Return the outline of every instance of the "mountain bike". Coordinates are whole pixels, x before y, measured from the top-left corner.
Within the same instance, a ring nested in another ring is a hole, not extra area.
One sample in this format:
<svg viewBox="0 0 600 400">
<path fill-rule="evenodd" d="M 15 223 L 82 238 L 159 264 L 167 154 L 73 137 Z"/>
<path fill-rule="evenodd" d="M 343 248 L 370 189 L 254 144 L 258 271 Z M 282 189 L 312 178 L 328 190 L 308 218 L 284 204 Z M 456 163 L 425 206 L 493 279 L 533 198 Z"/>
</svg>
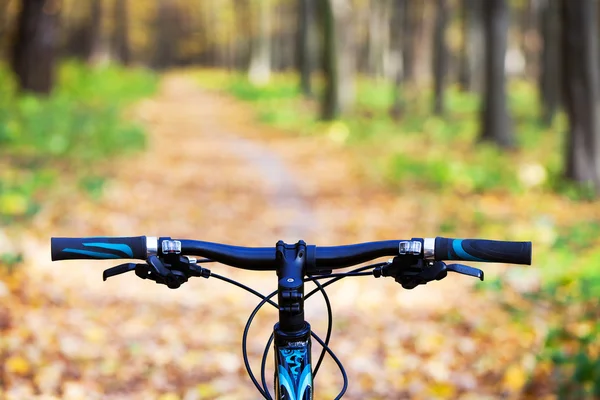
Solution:
<svg viewBox="0 0 600 400">
<path fill-rule="evenodd" d="M 312 400 L 314 395 L 313 383 L 325 354 L 329 354 L 340 369 L 344 385 L 335 399 L 341 399 L 348 387 L 348 380 L 343 366 L 329 346 L 332 326 L 331 304 L 324 288 L 344 278 L 361 276 L 392 277 L 406 290 L 445 278 L 450 271 L 484 280 L 484 273 L 479 269 L 456 263 L 448 264 L 443 261 L 493 262 L 531 265 L 532 242 L 497 241 L 480 239 L 424 238 L 413 238 L 409 240 L 389 240 L 339 246 L 320 247 L 300 241 L 292 245 L 280 241 L 273 247 L 243 247 L 203 241 L 141 236 L 127 237 L 51 238 L 52 260 L 87 259 L 144 259 L 145 263 L 125 263 L 103 271 L 103 280 L 132 271 L 139 277 L 176 289 L 193 277 L 216 278 L 242 288 L 262 299 L 249 316 L 242 337 L 242 354 L 247 372 L 254 385 L 264 398 L 280 400 Z M 267 303 L 279 309 L 279 319 L 265 348 L 261 362 L 260 383 L 250 367 L 247 351 L 248 332 L 256 313 Z M 277 271 L 277 290 L 266 296 L 243 284 L 213 272 L 201 264 L 216 262 L 237 268 L 259 271 Z M 318 291 L 324 297 L 328 313 L 328 325 L 325 341 L 314 333 L 304 317 L 304 302 Z M 266 378 L 266 360 L 272 343 L 275 351 L 274 398 L 270 393 Z M 311 352 L 311 336 L 322 346 L 321 353 L 313 370 Z M 333 272 L 339 269 L 358 265 L 384 257 L 394 257 L 385 261 L 359 267 L 347 272 Z M 318 287 L 305 295 L 304 284 L 312 280 Z M 271 300 L 277 294 L 277 302 Z"/>
</svg>

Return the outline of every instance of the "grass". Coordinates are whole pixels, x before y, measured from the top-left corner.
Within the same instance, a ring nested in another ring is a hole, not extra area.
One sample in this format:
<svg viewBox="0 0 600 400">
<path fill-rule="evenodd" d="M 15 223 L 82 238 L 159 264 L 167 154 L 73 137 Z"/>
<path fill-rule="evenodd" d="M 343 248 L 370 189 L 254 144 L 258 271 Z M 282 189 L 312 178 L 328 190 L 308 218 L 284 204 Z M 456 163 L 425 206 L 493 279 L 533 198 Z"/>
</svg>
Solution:
<svg viewBox="0 0 600 400">
<path fill-rule="evenodd" d="M 0 66 L 0 154 L 1 158 L 0 179 L 0 224 L 12 224 L 19 221 L 25 221 L 40 209 L 40 192 L 61 183 L 66 174 L 81 181 L 81 187 L 96 196 L 101 190 L 103 179 L 94 173 L 94 164 L 112 157 L 120 156 L 144 148 L 145 136 L 141 127 L 124 117 L 124 109 L 135 100 L 153 93 L 157 80 L 153 74 L 140 70 L 130 70 L 115 66 L 92 68 L 73 62 L 61 64 L 55 89 L 50 96 L 46 97 L 18 93 L 13 77 L 6 67 Z"/>
</svg>

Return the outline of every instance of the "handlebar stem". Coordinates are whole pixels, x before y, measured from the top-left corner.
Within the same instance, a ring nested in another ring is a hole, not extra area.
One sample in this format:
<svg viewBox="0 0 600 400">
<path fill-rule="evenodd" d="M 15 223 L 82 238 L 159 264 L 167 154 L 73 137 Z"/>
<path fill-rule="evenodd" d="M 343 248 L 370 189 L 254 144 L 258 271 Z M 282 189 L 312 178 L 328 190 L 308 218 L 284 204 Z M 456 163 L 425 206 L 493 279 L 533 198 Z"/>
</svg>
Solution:
<svg viewBox="0 0 600 400">
<path fill-rule="evenodd" d="M 301 240 L 295 244 L 287 244 L 282 241 L 278 241 L 276 245 L 276 270 L 278 279 L 279 326 L 282 331 L 291 333 L 305 329 L 306 323 L 304 319 L 304 279 L 307 269 L 307 247 L 305 242 Z"/>
</svg>

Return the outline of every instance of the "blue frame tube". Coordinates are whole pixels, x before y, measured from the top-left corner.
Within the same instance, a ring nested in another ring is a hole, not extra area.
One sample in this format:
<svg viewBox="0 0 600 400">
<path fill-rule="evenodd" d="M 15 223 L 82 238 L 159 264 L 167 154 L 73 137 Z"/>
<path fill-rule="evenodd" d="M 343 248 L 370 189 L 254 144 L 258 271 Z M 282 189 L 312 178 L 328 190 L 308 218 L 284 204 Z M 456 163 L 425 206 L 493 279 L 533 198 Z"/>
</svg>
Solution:
<svg viewBox="0 0 600 400">
<path fill-rule="evenodd" d="M 310 326 L 307 322 L 305 329 L 300 332 L 298 336 L 289 336 L 279 329 L 279 324 L 275 325 L 274 331 L 275 363 L 275 400 L 313 400 L 313 384 L 311 353 Z"/>
</svg>

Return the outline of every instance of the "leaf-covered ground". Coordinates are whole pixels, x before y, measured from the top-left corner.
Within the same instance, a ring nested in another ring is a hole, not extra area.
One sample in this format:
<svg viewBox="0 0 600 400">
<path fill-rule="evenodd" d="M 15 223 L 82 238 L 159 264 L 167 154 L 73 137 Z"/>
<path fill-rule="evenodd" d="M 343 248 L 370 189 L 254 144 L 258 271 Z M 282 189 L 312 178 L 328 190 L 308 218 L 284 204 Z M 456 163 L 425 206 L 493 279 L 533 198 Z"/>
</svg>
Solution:
<svg viewBox="0 0 600 400">
<path fill-rule="evenodd" d="M 385 239 L 435 236 L 444 198 L 422 198 L 391 192 L 369 180 L 348 149 L 325 137 L 292 137 L 255 123 L 250 109 L 230 98 L 198 89 L 193 80 L 181 75 L 166 76 L 158 96 L 140 103 L 134 114 L 149 128 L 148 151 L 126 160 L 97 164 L 112 177 L 98 201 L 74 192 L 66 180 L 28 228 L 10 231 L 10 241 L 24 249 L 25 266 L 0 280 L 0 360 L 3 367 L 0 379 L 0 397 L 11 399 L 248 399 L 260 398 L 245 372 L 240 350 L 241 336 L 246 318 L 259 299 L 217 280 L 195 280 L 174 291 L 130 275 L 102 282 L 101 271 L 113 263 L 74 261 L 50 263 L 49 236 L 151 235 L 190 238 L 252 246 L 273 246 L 278 239 L 328 245 Z M 527 376 L 533 371 L 546 329 L 543 313 L 518 322 L 499 303 L 495 294 L 475 290 L 474 282 L 458 275 L 408 292 L 389 279 L 349 278 L 328 289 L 333 304 L 334 326 L 331 346 L 347 368 L 350 383 L 346 399 L 432 398 L 522 398 Z M 277 313 L 267 308 L 254 325 L 249 347 L 256 370 Z M 205 266 L 268 293 L 276 287 L 276 277 L 269 273 L 248 273 L 213 264 Z M 316 399 L 333 399 L 342 381 L 334 363 L 328 359 L 316 378 Z M 324 337 L 327 313 L 320 298 L 308 302 L 307 318 L 315 331 Z M 501 210 L 502 201 L 493 197 L 480 199 Z M 548 391 L 541 381 L 533 397 L 542 398 Z M 491 276 L 502 267 L 490 267 Z M 272 377 L 272 361 L 267 377 Z"/>
</svg>

